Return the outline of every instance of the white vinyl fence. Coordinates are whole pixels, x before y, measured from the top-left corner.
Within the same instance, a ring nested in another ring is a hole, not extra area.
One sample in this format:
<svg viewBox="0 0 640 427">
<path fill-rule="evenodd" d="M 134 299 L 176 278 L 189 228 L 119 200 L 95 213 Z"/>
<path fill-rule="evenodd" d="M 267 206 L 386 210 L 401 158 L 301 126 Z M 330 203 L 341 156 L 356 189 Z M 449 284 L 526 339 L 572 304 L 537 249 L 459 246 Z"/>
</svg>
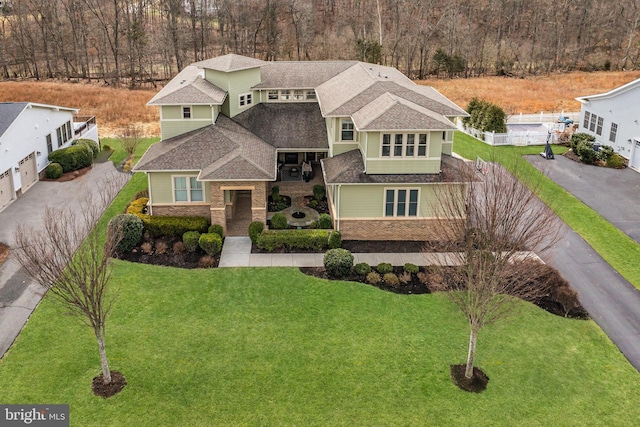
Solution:
<svg viewBox="0 0 640 427">
<path fill-rule="evenodd" d="M 536 145 L 545 145 L 548 137 L 551 144 L 556 143 L 556 134 L 555 130 L 546 131 L 532 130 L 511 130 L 506 133 L 485 132 L 466 126 L 459 121 L 458 126 L 459 129 L 492 146 L 513 145 L 519 146 Z"/>
</svg>

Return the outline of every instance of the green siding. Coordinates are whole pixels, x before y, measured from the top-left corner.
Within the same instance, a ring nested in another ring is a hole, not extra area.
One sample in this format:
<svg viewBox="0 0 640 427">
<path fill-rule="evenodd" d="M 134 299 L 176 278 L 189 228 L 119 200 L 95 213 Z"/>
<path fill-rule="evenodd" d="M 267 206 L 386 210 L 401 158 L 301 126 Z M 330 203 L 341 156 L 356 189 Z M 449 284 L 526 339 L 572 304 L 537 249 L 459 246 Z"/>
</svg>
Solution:
<svg viewBox="0 0 640 427">
<path fill-rule="evenodd" d="M 161 121 L 161 137 L 163 140 L 194 130 L 204 127 L 212 123 L 211 119 L 204 120 L 188 119 L 183 120 L 165 120 Z"/>
<path fill-rule="evenodd" d="M 437 131 L 433 132 L 430 132 L 429 136 L 428 155 L 430 157 L 440 157 L 442 150 L 442 131 Z"/>
<path fill-rule="evenodd" d="M 358 149 L 358 144 L 356 143 L 351 143 L 347 144 L 343 143 L 338 143 L 333 145 L 333 156 L 344 153 L 350 151 L 354 149 Z"/>
<path fill-rule="evenodd" d="M 368 132 L 364 140 L 365 141 L 367 157 L 370 158 L 380 158 L 380 147 L 381 133 L 377 132 Z"/>
<path fill-rule="evenodd" d="M 437 204 L 438 186 L 432 184 L 426 185 L 404 184 L 387 184 L 385 185 L 342 185 L 340 189 L 340 218 L 380 218 L 384 217 L 384 201 L 385 189 L 390 188 L 419 188 L 419 217 L 434 218 Z"/>
<path fill-rule="evenodd" d="M 452 142 L 446 142 L 442 144 L 442 153 L 444 154 L 451 155 L 452 153 Z"/>
<path fill-rule="evenodd" d="M 229 91 L 229 84 L 228 73 L 209 69 L 205 69 L 205 79 L 225 91 Z"/>
<path fill-rule="evenodd" d="M 182 118 L 181 107 L 182 106 L 161 106 L 161 115 L 162 119 L 180 119 Z"/>
<path fill-rule="evenodd" d="M 193 119 L 209 119 L 210 123 L 212 120 L 212 109 L 210 106 L 206 105 L 197 105 L 192 107 L 192 115 Z"/>
<path fill-rule="evenodd" d="M 440 172 L 440 158 L 413 158 L 409 159 L 397 158 L 386 158 L 382 159 L 368 159 L 366 172 L 369 174 L 376 174 L 421 173 L 434 174 Z"/>
<path fill-rule="evenodd" d="M 172 191 L 173 187 L 172 182 L 172 176 L 179 175 L 195 176 L 198 173 L 191 172 L 149 172 L 150 189 L 149 187 L 152 203 L 156 204 L 159 203 L 173 203 L 173 195 Z M 210 192 L 209 182 L 205 181 L 203 186 L 204 190 L 204 197 L 206 203 L 210 201 L 209 191 Z"/>
</svg>

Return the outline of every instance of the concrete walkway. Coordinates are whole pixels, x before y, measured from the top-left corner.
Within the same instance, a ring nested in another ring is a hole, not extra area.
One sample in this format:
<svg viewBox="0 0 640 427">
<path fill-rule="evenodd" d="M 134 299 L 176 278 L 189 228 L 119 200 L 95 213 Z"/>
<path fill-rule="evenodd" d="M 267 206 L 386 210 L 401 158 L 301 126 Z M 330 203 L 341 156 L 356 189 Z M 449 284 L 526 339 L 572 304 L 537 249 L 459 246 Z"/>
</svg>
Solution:
<svg viewBox="0 0 640 427">
<path fill-rule="evenodd" d="M 74 206 L 83 193 L 90 192 L 98 194 L 102 187 L 100 183 L 118 173 L 111 162 L 95 163 L 91 171 L 75 180 L 66 182 L 53 182 L 39 181 L 22 196 L 11 204 L 0 213 L 0 241 L 12 247 L 14 246 L 13 232 L 17 224 L 23 224 L 37 228 L 42 226 L 42 214 L 46 206 Z M 8 258 L 0 268 L 0 358 L 5 354 L 17 336 L 44 294 L 42 287 L 29 278 L 10 254 Z"/>
</svg>

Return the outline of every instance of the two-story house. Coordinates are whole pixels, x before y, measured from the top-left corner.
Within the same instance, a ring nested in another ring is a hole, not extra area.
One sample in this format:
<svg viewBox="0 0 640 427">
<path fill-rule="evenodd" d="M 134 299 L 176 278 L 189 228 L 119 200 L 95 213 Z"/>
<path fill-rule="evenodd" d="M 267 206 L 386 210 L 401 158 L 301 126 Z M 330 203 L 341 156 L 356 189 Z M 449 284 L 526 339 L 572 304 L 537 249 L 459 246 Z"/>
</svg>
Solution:
<svg viewBox="0 0 640 427">
<path fill-rule="evenodd" d="M 320 164 L 335 228 L 341 231 L 344 239 L 411 240 L 437 239 L 435 186 L 453 181 L 453 172 L 462 162 L 451 157 L 455 117 L 465 116 L 466 112 L 432 88 L 417 85 L 394 68 L 353 61 L 268 62 L 231 54 L 191 64 L 169 82 L 148 104 L 160 108 L 162 141 L 150 147 L 134 170 L 147 172 L 150 196 L 149 210 L 152 215 L 201 215 L 225 227 L 238 194 L 250 192 L 252 220 L 266 222 L 269 183 L 282 179 L 284 171 L 298 171 L 303 162 Z"/>
</svg>

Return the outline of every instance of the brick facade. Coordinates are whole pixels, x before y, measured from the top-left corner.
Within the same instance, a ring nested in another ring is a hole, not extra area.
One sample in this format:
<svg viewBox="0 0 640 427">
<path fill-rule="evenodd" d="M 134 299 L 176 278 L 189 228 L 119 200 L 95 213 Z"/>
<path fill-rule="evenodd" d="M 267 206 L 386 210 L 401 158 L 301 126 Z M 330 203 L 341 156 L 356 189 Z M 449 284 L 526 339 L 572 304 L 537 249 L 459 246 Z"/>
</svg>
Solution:
<svg viewBox="0 0 640 427">
<path fill-rule="evenodd" d="M 222 225 L 226 233 L 227 226 L 227 217 L 232 215 L 226 211 L 233 208 L 225 204 L 224 193 L 225 190 L 251 190 L 251 198 L 252 221 L 259 221 L 266 224 L 267 216 L 267 189 L 268 183 L 263 181 L 248 182 L 238 181 L 223 181 L 219 182 L 210 182 L 210 195 L 211 205 L 210 216 L 212 223 L 216 223 Z"/>
<path fill-rule="evenodd" d="M 197 216 L 206 218 L 210 218 L 210 206 L 207 204 L 190 205 L 152 205 L 152 211 L 153 215 L 166 216 Z"/>
<path fill-rule="evenodd" d="M 421 218 L 423 219 L 399 220 L 374 219 L 370 220 L 356 219 L 340 219 L 339 224 L 340 231 L 344 240 L 394 240 L 423 241 L 430 240 L 435 241 L 440 240 L 444 237 L 440 231 L 444 225 L 443 220 Z"/>
</svg>

